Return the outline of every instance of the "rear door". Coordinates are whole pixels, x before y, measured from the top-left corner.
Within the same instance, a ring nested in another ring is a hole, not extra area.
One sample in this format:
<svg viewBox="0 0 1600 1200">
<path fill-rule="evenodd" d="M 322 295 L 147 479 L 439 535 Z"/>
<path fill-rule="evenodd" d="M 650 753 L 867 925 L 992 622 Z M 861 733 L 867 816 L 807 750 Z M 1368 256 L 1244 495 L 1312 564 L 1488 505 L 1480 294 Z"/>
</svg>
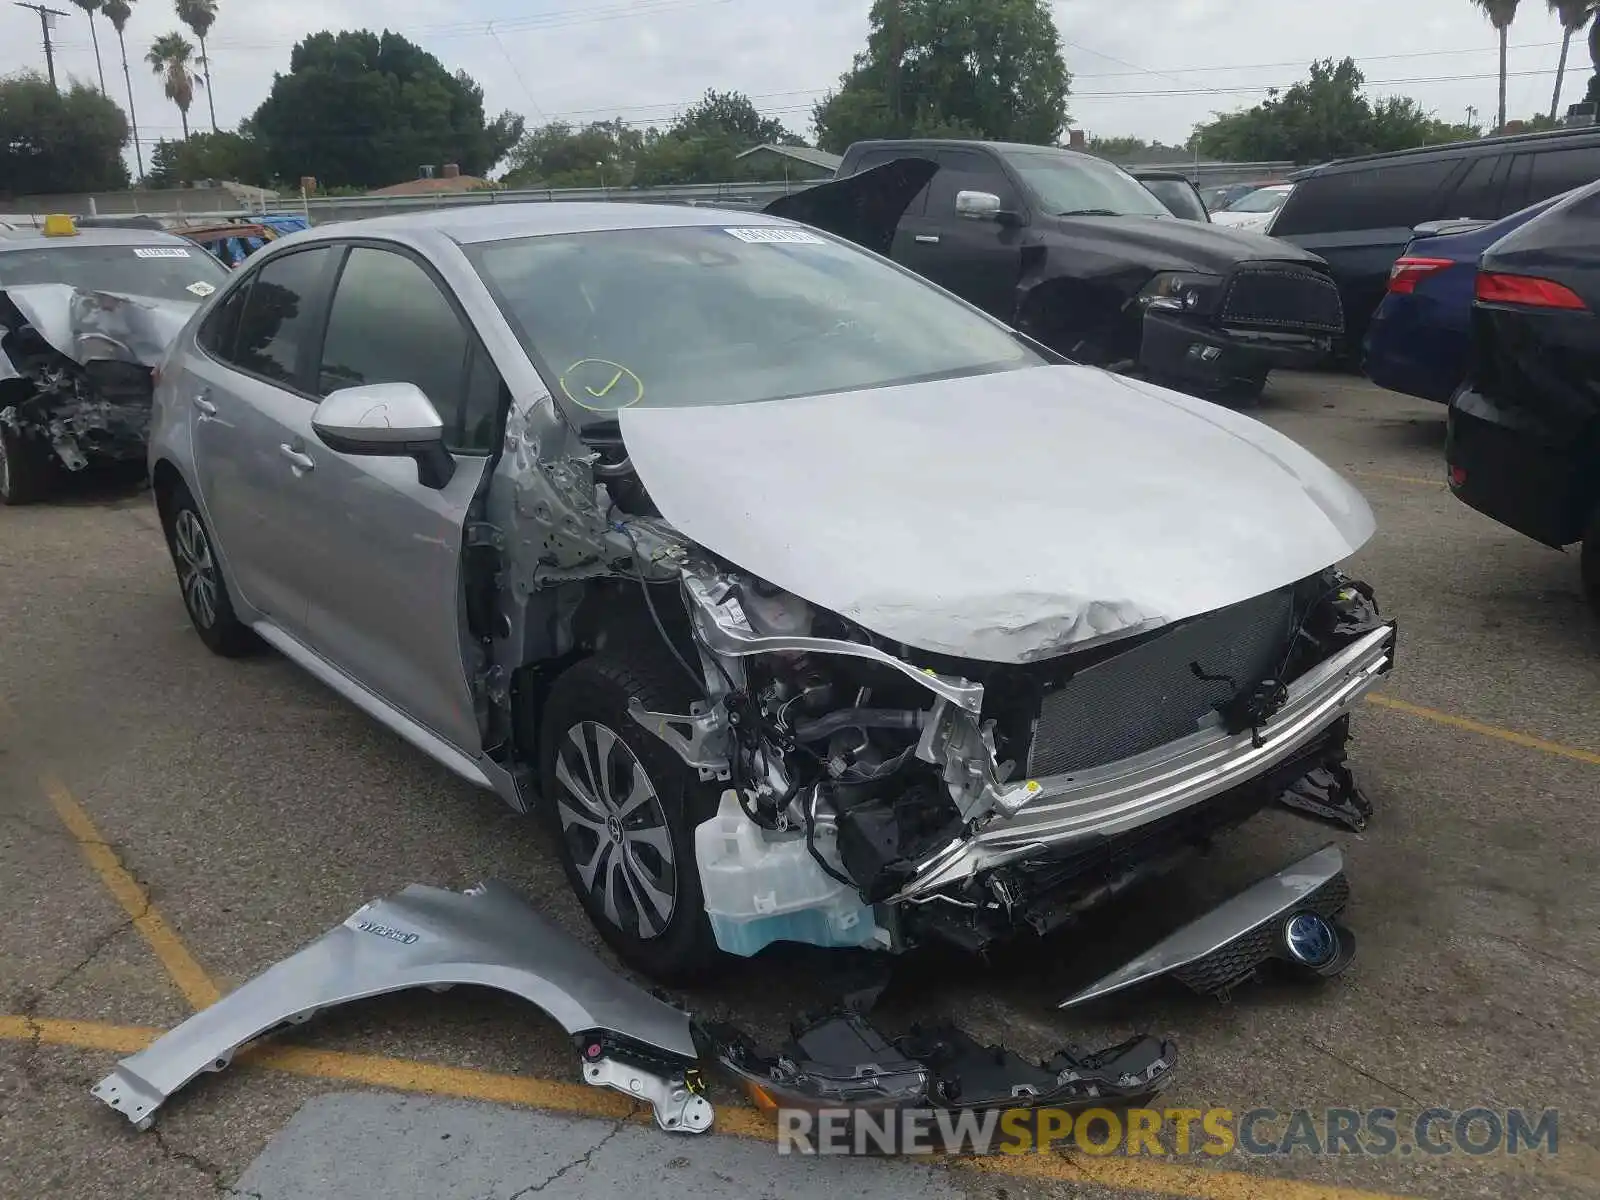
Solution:
<svg viewBox="0 0 1600 1200">
<path fill-rule="evenodd" d="M 470 757 L 481 749 L 481 736 L 464 662 L 464 597 L 461 567 L 465 523 L 498 438 L 503 392 L 500 376 L 445 284 L 421 258 L 393 244 L 354 243 L 338 276 L 313 378 L 318 397 L 358 384 L 410 382 L 425 393 L 442 416 L 456 471 L 442 490 L 419 483 L 417 464 L 409 458 L 341 455 L 318 442 L 310 447 L 324 517 L 317 537 L 318 579 L 309 604 L 310 641 L 318 653 L 391 705 Z"/>
<path fill-rule="evenodd" d="M 1512 162 L 1510 183 L 1502 208 L 1495 216 L 1508 215 L 1528 205 L 1600 179 L 1600 143 L 1580 146 L 1559 146 L 1541 145 L 1534 149 L 1515 155 Z"/>
<path fill-rule="evenodd" d="M 1442 212 L 1450 196 L 1450 185 L 1464 167 L 1462 156 L 1372 163 L 1302 179 L 1272 224 L 1271 234 L 1326 258 L 1338 283 L 1345 309 L 1348 345 L 1359 346 L 1371 317 L 1386 290 L 1390 270 L 1419 223 L 1455 213 Z"/>
<path fill-rule="evenodd" d="M 976 149 L 938 149 L 931 154 L 940 168 L 928 185 L 925 210 L 920 214 L 909 213 L 901 222 L 894 242 L 893 258 L 1002 320 L 1012 319 L 1020 271 L 1023 230 L 1020 225 L 1007 226 L 991 219 L 971 219 L 956 214 L 956 197 L 960 191 L 978 191 L 998 195 L 1003 209 L 1020 215 L 1024 210 L 1020 193 L 995 157 Z"/>
<path fill-rule="evenodd" d="M 178 386 L 189 401 L 197 488 L 232 580 L 245 601 L 292 635 L 304 636 L 309 589 L 317 582 L 310 552 L 326 523 L 326 514 L 310 503 L 314 483 L 300 465 L 311 435 L 310 421 L 316 400 L 305 385 L 338 253 L 332 247 L 321 245 L 272 258 L 251 274 L 203 322 L 196 339 L 200 353 L 184 356 L 185 373 Z"/>
</svg>

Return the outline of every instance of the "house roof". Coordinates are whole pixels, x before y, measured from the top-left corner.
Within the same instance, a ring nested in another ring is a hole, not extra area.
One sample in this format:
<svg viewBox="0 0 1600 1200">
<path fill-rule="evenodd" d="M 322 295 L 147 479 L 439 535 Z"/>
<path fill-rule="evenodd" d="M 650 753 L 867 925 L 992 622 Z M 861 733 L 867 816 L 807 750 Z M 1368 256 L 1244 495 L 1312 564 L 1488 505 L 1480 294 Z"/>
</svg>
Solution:
<svg viewBox="0 0 1600 1200">
<path fill-rule="evenodd" d="M 843 161 L 841 156 L 806 146 L 795 146 L 775 144 L 762 144 L 741 153 L 736 157 L 742 159 L 759 152 L 768 152 L 826 170 L 836 170 Z"/>
<path fill-rule="evenodd" d="M 397 196 L 463 192 L 488 186 L 487 181 L 481 178 L 463 174 L 452 177 L 419 178 L 369 191 L 366 195 L 377 196 Z"/>
</svg>

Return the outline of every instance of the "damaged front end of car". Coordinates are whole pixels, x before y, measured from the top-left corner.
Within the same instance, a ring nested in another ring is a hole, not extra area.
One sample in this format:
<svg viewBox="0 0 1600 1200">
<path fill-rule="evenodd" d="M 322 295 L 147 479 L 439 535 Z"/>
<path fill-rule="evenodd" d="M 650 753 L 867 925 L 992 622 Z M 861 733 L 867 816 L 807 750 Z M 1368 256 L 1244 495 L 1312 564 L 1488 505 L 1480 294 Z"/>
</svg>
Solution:
<svg viewBox="0 0 1600 1200">
<path fill-rule="evenodd" d="M 63 284 L 28 284 L 0 290 L 0 423 L 7 433 L 8 487 L 16 489 L 12 501 L 28 498 L 23 485 L 38 475 L 41 465 L 53 461 L 69 471 L 79 471 L 96 461 L 138 461 L 144 454 L 151 415 L 153 370 L 196 306 L 156 298 L 82 289 Z"/>
</svg>

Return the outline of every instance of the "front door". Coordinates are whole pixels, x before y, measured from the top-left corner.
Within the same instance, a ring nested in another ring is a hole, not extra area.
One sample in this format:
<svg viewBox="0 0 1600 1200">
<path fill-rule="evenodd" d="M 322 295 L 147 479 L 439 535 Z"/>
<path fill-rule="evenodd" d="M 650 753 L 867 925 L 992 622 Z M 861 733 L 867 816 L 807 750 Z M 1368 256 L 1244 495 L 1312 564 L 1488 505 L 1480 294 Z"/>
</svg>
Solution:
<svg viewBox="0 0 1600 1200">
<path fill-rule="evenodd" d="M 315 399 L 299 386 L 326 298 L 336 251 L 321 246 L 275 258 L 228 295 L 197 332 L 201 353 L 183 356 L 184 374 L 175 385 L 189 407 L 197 488 L 226 568 L 243 601 L 292 634 L 303 637 L 309 591 L 316 584 L 313 547 L 323 522 L 311 473 L 303 469 Z"/>
<path fill-rule="evenodd" d="M 386 702 L 471 757 L 481 752 L 481 735 L 464 658 L 463 537 L 470 507 L 484 478 L 497 437 L 501 381 L 469 326 L 433 273 L 401 249 L 359 243 L 350 249 L 334 291 L 314 385 L 320 396 L 363 383 L 410 382 L 427 394 L 445 422 L 447 447 L 457 463 L 454 475 L 442 490 L 420 484 L 416 462 L 406 458 L 340 455 L 317 440 L 310 449 L 323 510 L 317 542 L 320 578 L 310 598 L 307 622 L 315 650 Z"/>
<path fill-rule="evenodd" d="M 982 151 L 966 149 L 941 149 L 933 154 L 941 168 L 929 184 L 925 209 L 919 214 L 908 213 L 898 227 L 893 254 L 894 259 L 1002 320 L 1012 320 L 1021 268 L 1022 229 L 989 219 L 965 218 L 956 213 L 956 195 L 961 191 L 979 191 L 998 195 L 1004 210 L 1021 213 L 1021 198 L 997 161 Z"/>
</svg>

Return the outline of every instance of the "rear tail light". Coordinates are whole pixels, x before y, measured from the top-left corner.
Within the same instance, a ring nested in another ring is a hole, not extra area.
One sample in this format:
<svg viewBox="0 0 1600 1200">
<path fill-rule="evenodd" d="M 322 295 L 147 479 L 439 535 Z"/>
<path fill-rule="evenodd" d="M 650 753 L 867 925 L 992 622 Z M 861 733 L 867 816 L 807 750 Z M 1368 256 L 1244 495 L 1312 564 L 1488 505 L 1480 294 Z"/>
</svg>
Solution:
<svg viewBox="0 0 1600 1200">
<path fill-rule="evenodd" d="M 1467 479 L 1467 472 L 1465 468 L 1458 465 L 1451 465 L 1449 468 L 1449 481 L 1452 487 L 1459 488 L 1465 486 Z"/>
<path fill-rule="evenodd" d="M 1387 290 L 1392 294 L 1411 295 L 1421 281 L 1455 265 L 1454 260 L 1419 256 L 1402 256 L 1392 266 Z"/>
<path fill-rule="evenodd" d="M 1476 297 L 1478 301 L 1534 307 L 1586 311 L 1587 305 L 1578 295 L 1563 285 L 1554 281 L 1535 277 L 1488 272 L 1479 272 L 1476 282 Z"/>
</svg>

